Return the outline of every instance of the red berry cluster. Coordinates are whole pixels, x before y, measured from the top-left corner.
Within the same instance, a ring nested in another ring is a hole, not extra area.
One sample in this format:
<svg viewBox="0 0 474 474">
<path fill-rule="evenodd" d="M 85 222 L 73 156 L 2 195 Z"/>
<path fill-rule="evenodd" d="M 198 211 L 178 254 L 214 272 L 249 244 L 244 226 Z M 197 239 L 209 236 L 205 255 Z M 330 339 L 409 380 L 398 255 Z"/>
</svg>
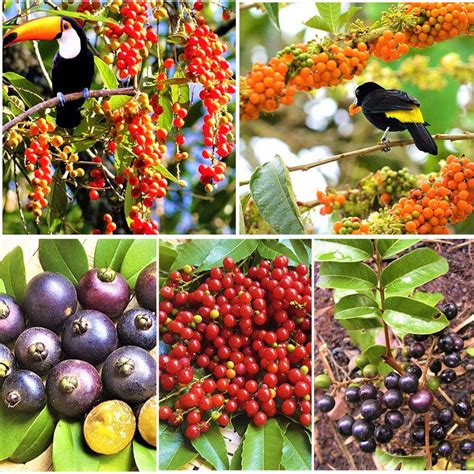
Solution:
<svg viewBox="0 0 474 474">
<path fill-rule="evenodd" d="M 117 24 L 108 23 L 104 33 L 110 40 L 111 49 L 116 53 L 116 65 L 119 71 L 119 78 L 124 79 L 130 76 L 136 76 L 140 71 L 142 60 L 148 56 L 150 47 L 158 42 L 158 37 L 156 28 L 152 26 L 146 26 L 148 22 L 148 11 L 149 3 L 141 0 L 128 0 L 122 4 L 120 10 L 121 22 Z"/>
<path fill-rule="evenodd" d="M 222 428 L 229 424 L 231 415 L 238 412 L 244 413 L 258 426 L 264 425 L 269 417 L 273 417 L 278 413 L 293 417 L 305 426 L 311 425 L 311 280 L 307 266 L 301 264 L 294 268 L 288 266 L 288 257 L 280 255 L 272 262 L 265 260 L 243 272 L 230 256 L 224 259 L 223 268 L 213 267 L 209 273 L 194 276 L 192 267 L 170 274 L 168 283 L 160 289 L 161 300 L 159 311 L 160 332 L 162 341 L 170 346 L 169 353 L 159 355 L 160 385 L 168 400 L 175 391 L 177 398 L 173 406 L 161 405 L 159 411 L 160 420 L 181 428 L 187 438 L 194 439 L 209 429 L 212 419 Z M 195 290 L 189 290 L 193 282 Z"/>
<path fill-rule="evenodd" d="M 92 13 L 94 11 L 100 8 L 100 1 L 98 0 L 81 0 L 81 2 L 77 9 L 77 12 L 81 13 L 88 12 Z"/>
<path fill-rule="evenodd" d="M 224 180 L 225 165 L 222 161 L 233 151 L 234 146 L 233 123 L 233 117 L 228 111 L 228 107 L 236 90 L 235 85 L 232 79 L 233 73 L 229 63 L 225 57 L 228 47 L 206 23 L 204 17 L 198 16 L 195 23 L 186 23 L 186 31 L 189 36 L 184 51 L 184 58 L 187 64 L 186 68 L 188 75 L 201 84 L 202 88 L 199 97 L 207 111 L 204 120 L 203 132 L 205 148 L 202 153 L 203 158 L 210 161 L 209 165 L 201 164 L 198 170 L 201 176 L 201 181 L 206 187 L 206 191 L 212 191 L 212 185 Z M 197 2 L 193 8 L 196 9 Z"/>
</svg>

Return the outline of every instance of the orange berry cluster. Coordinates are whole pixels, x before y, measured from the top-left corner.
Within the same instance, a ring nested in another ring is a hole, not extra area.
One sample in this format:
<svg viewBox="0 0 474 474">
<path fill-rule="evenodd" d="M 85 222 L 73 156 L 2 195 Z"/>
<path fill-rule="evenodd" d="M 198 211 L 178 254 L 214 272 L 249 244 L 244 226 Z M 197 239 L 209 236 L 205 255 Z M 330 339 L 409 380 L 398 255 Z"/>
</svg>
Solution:
<svg viewBox="0 0 474 474">
<path fill-rule="evenodd" d="M 474 163 L 467 157 L 458 158 L 450 154 L 438 180 L 433 178 L 426 181 L 417 189 L 413 190 L 407 198 L 402 198 L 393 208 L 391 212 L 399 220 L 403 221 L 406 233 L 427 234 L 449 234 L 448 225 L 464 221 L 473 210 L 474 198 Z"/>
<path fill-rule="evenodd" d="M 406 33 L 400 32 L 394 33 L 390 30 L 386 30 L 375 42 L 373 46 L 373 52 L 374 56 L 381 59 L 386 62 L 394 61 L 398 59 L 409 52 L 409 47 L 407 43 Z"/>
<path fill-rule="evenodd" d="M 357 217 L 350 217 L 342 219 L 334 224 L 333 229 L 336 234 L 347 235 L 351 235 L 368 234 L 370 230 L 369 225 L 361 219 Z"/>
<path fill-rule="evenodd" d="M 226 165 L 222 162 L 233 150 L 234 146 L 233 123 L 233 117 L 228 111 L 228 106 L 232 100 L 232 96 L 236 91 L 231 67 L 225 56 L 228 50 L 228 45 L 207 25 L 204 17 L 197 16 L 196 23 L 188 22 L 185 26 L 188 37 L 184 50 L 184 56 L 187 74 L 202 86 L 199 96 L 207 112 L 204 117 L 203 134 L 203 141 L 205 148 L 202 152 L 202 157 L 210 163 L 199 165 L 200 180 L 207 192 L 212 192 L 214 183 L 223 182 Z M 178 116 L 175 120 L 181 121 L 184 126 L 184 121 Z"/>
<path fill-rule="evenodd" d="M 432 44 L 452 38 L 458 35 L 469 31 L 469 23 L 473 21 L 472 17 L 474 12 L 472 3 L 454 3 L 429 2 L 425 3 L 407 3 L 407 12 L 412 12 L 420 18 L 419 22 L 407 35 L 408 45 L 417 48 L 423 48 Z"/>
<path fill-rule="evenodd" d="M 346 200 L 345 195 L 341 194 L 334 193 L 326 194 L 321 191 L 317 191 L 317 197 L 319 202 L 322 206 L 320 209 L 320 215 L 326 215 L 331 214 L 334 210 L 338 210 L 345 204 Z"/>
<path fill-rule="evenodd" d="M 120 79 L 125 79 L 130 76 L 136 76 L 140 71 L 142 60 L 147 57 L 152 46 L 158 42 L 157 28 L 153 26 L 146 26 L 148 22 L 148 8 L 151 4 L 142 0 L 128 0 L 124 2 L 120 0 L 115 0 L 115 9 L 119 9 L 121 20 L 118 24 L 109 23 L 103 32 L 110 40 L 109 48 L 116 54 L 116 65 L 119 71 L 119 75 Z M 107 55 L 104 59 L 106 63 L 110 64 L 114 59 L 113 55 Z"/>
</svg>

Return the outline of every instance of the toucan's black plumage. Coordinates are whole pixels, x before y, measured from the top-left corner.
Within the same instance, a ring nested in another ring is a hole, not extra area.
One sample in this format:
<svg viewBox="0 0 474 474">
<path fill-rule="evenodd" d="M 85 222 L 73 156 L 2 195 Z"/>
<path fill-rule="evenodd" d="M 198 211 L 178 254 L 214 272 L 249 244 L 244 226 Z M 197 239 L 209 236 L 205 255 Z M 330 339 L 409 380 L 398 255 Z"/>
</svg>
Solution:
<svg viewBox="0 0 474 474">
<path fill-rule="evenodd" d="M 7 32 L 4 38 L 4 47 L 14 43 L 29 40 L 57 40 L 59 44 L 59 49 L 53 61 L 52 74 L 53 93 L 61 98 L 66 94 L 88 90 L 91 86 L 94 74 L 94 60 L 92 52 L 88 48 L 86 35 L 83 29 L 77 21 L 69 17 L 47 16 L 29 21 Z M 86 98 L 78 100 L 67 102 L 57 107 L 56 121 L 58 126 L 70 129 L 77 127 L 81 121 L 80 109 Z"/>
<path fill-rule="evenodd" d="M 388 131 L 397 131 L 408 130 L 414 140 L 416 147 L 422 151 L 435 155 L 438 153 L 437 146 L 433 139 L 426 128 L 429 124 L 424 121 L 420 108 L 420 104 L 418 100 L 403 91 L 392 89 L 385 89 L 381 86 L 373 82 L 367 82 L 358 87 L 355 92 L 356 96 L 354 103 L 350 107 L 351 115 L 361 110 L 367 119 L 376 127 L 385 131 L 383 139 Z"/>
</svg>

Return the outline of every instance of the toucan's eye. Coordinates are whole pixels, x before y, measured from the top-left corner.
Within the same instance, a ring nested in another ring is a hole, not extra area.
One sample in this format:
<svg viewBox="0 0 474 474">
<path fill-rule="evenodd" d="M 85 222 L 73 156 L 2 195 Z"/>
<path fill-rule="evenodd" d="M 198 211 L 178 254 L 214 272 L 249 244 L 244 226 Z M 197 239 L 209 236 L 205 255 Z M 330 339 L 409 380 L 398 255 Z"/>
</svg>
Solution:
<svg viewBox="0 0 474 474">
<path fill-rule="evenodd" d="M 66 22 L 65 21 L 63 29 L 66 30 L 68 30 L 70 28 L 70 24 Z"/>
</svg>

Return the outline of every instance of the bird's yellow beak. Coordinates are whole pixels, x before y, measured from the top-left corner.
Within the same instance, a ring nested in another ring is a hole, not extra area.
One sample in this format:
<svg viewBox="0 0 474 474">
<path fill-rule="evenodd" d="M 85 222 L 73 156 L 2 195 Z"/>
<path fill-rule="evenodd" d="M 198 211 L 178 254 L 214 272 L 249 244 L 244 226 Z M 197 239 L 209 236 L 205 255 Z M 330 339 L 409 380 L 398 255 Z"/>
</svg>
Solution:
<svg viewBox="0 0 474 474">
<path fill-rule="evenodd" d="M 350 105 L 349 110 L 349 112 L 351 116 L 355 115 L 360 112 L 361 112 L 362 108 L 361 106 L 358 106 L 356 101 L 355 101 Z"/>
<path fill-rule="evenodd" d="M 58 16 L 48 16 L 45 17 L 34 19 L 8 31 L 3 38 L 3 46 L 6 47 L 12 44 L 24 41 L 33 40 L 55 40 L 62 32 L 62 17 Z"/>
</svg>

